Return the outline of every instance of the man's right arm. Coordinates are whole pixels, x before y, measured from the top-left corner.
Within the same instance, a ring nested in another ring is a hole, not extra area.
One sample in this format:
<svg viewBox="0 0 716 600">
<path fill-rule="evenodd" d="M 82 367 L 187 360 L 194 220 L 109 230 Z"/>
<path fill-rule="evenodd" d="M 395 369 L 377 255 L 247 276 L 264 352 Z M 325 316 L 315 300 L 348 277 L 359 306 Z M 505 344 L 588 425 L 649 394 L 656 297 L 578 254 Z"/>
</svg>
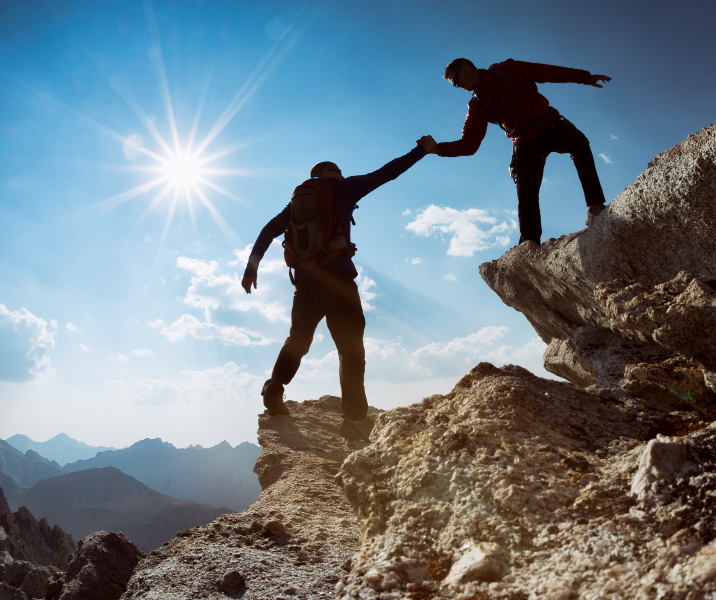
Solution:
<svg viewBox="0 0 716 600">
<path fill-rule="evenodd" d="M 256 288 L 257 273 L 259 264 L 269 246 L 274 239 L 286 232 L 290 219 L 290 203 L 262 229 L 253 247 L 247 263 L 241 285 L 247 293 L 251 293 L 250 290 L 252 286 Z"/>
<path fill-rule="evenodd" d="M 485 118 L 475 100 L 473 99 L 468 104 L 468 111 L 465 122 L 463 127 L 461 139 L 456 141 L 439 143 L 431 152 L 443 157 L 448 157 L 467 156 L 475 154 L 479 148 L 487 130 L 488 121 Z"/>
</svg>

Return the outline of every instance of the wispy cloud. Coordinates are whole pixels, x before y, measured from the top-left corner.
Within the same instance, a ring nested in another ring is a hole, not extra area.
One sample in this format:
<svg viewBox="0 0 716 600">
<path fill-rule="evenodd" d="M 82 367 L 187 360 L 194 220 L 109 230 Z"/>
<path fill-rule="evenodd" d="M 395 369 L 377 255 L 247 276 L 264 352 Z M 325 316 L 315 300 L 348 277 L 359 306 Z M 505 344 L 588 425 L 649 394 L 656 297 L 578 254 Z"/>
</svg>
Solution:
<svg viewBox="0 0 716 600">
<path fill-rule="evenodd" d="M 66 329 L 72 332 L 75 332 L 79 330 L 75 325 L 70 322 L 68 322 L 65 326 Z"/>
<path fill-rule="evenodd" d="M 459 353 L 465 353 L 469 356 L 473 356 L 505 335 L 508 329 L 504 326 L 487 326 L 482 328 L 478 331 L 463 338 L 455 338 L 449 342 L 433 342 L 420 348 L 411 354 L 416 359 L 432 356 L 441 357 L 448 357 L 453 356 Z"/>
<path fill-rule="evenodd" d="M 605 163 L 606 164 L 613 164 L 613 162 L 607 155 L 603 153 L 599 153 L 598 155 Z"/>
<path fill-rule="evenodd" d="M 147 349 L 139 349 L 131 351 L 131 354 L 138 357 L 143 357 L 156 358 L 156 355 L 151 350 Z"/>
<path fill-rule="evenodd" d="M 443 279 L 450 282 L 454 282 L 458 281 L 458 279 L 456 275 L 452 274 L 443 274 Z"/>
<path fill-rule="evenodd" d="M 613 140 L 618 140 L 618 137 L 612 134 L 611 133 L 610 138 Z"/>
<path fill-rule="evenodd" d="M 406 209 L 402 211 L 402 215 L 405 216 L 412 214 L 412 213 L 411 209 Z"/>
<path fill-rule="evenodd" d="M 119 363 L 120 362 L 126 361 L 126 356 L 120 353 L 116 353 L 118 354 L 110 355 L 109 360 Z"/>
<path fill-rule="evenodd" d="M 273 343 L 271 339 L 265 337 L 260 333 L 233 326 L 224 325 L 224 326 L 208 322 L 202 322 L 192 315 L 185 314 L 172 324 L 162 327 L 159 332 L 172 342 L 178 342 L 188 336 L 204 340 L 216 339 L 230 345 L 243 346 L 266 345 Z"/>
<path fill-rule="evenodd" d="M 80 342 L 79 347 L 84 351 L 86 351 L 90 349 L 85 345 L 81 343 Z"/>
<path fill-rule="evenodd" d="M 405 227 L 414 233 L 425 236 L 440 234 L 450 236 L 450 242 L 447 254 L 453 256 L 473 256 L 476 251 L 484 250 L 494 246 L 507 246 L 510 240 L 509 233 L 517 229 L 517 224 L 512 218 L 508 221 L 500 221 L 483 209 L 472 209 L 460 210 L 448 207 L 430 205 L 419 213 L 414 220 Z"/>
<path fill-rule="evenodd" d="M 420 257 L 416 257 L 409 261 L 411 265 L 417 265 L 421 263 L 422 263 L 422 259 Z"/>
<path fill-rule="evenodd" d="M 55 347 L 54 335 L 58 324 L 52 319 L 48 329 L 48 324 L 44 319 L 37 317 L 25 308 L 15 311 L 9 311 L 4 304 L 0 304 L 0 347 L 3 351 L 3 358 L 0 362 L 0 380 L 16 382 L 25 382 L 49 373 L 51 360 L 48 351 Z"/>
</svg>

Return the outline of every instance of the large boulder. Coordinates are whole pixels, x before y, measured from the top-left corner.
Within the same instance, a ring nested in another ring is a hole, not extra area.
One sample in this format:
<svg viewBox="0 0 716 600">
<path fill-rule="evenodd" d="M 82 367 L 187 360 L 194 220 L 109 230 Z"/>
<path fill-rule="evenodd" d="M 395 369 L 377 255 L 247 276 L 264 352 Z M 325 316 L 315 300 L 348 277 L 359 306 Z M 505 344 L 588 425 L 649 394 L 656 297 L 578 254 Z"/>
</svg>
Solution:
<svg viewBox="0 0 716 600">
<path fill-rule="evenodd" d="M 506 304 L 522 312 L 548 346 L 545 356 L 545 369 L 578 385 L 624 386 L 630 382 L 629 371 L 639 365 L 638 374 L 648 373 L 650 364 L 660 373 L 674 372 L 673 360 L 681 360 L 679 369 L 689 371 L 688 377 L 677 374 L 674 382 L 658 383 L 636 378 L 630 381 L 667 391 L 678 389 L 677 396 L 703 411 L 716 416 L 716 404 L 705 388 L 714 388 L 716 364 L 716 224 L 712 214 L 716 195 L 716 125 L 711 125 L 655 158 L 631 186 L 625 189 L 588 229 L 545 242 L 541 247 L 527 241 L 480 267 L 481 276 Z M 685 377 L 692 382 L 693 390 L 678 385 Z"/>
<path fill-rule="evenodd" d="M 125 591 L 128 582 L 137 564 L 145 555 L 134 543 L 121 533 L 110 533 L 102 531 L 86 537 L 78 543 L 78 550 L 68 566 L 65 581 L 60 600 L 118 600 Z"/>
</svg>

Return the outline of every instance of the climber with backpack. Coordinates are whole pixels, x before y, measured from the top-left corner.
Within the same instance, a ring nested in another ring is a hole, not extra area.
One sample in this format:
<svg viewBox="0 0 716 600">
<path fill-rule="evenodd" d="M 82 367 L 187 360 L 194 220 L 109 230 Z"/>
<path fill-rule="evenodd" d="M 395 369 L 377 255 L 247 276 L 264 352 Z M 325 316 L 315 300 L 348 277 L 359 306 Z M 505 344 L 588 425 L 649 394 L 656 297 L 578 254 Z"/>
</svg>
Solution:
<svg viewBox="0 0 716 600">
<path fill-rule="evenodd" d="M 292 282 L 295 286 L 289 335 L 280 351 L 271 375 L 262 388 L 263 401 L 268 415 L 288 415 L 289 411 L 284 402 L 284 388 L 295 376 L 303 356 L 308 353 L 317 326 L 324 317 L 338 353 L 343 416 L 340 432 L 343 438 L 368 441 L 374 422 L 367 416 L 368 406 L 364 387 L 365 353 L 363 341 L 365 319 L 355 279 L 359 273 L 351 260 L 357 249 L 351 241 L 351 226 L 358 201 L 382 185 L 396 178 L 418 162 L 436 144 L 432 137 L 424 136 L 417 141 L 417 147 L 372 173 L 345 178 L 335 163 L 326 161 L 317 163 L 311 170 L 310 177 L 294 190 L 290 203 L 263 228 L 252 249 L 241 284 L 247 294 L 257 287 L 258 264 L 274 238 L 284 234 L 284 255 Z"/>
<path fill-rule="evenodd" d="M 536 83 L 579 83 L 601 88 L 600 82 L 608 82 L 612 78 L 602 75 L 592 75 L 588 71 L 535 63 L 510 60 L 494 64 L 487 69 L 477 69 L 469 59 L 457 58 L 445 67 L 444 78 L 455 86 L 473 93 L 460 140 L 437 144 L 431 152 L 444 157 L 470 156 L 476 153 L 486 133 L 488 123 L 497 124 L 514 143 L 510 171 L 517 188 L 520 243 L 529 239 L 539 245 L 542 232 L 539 205 L 539 194 L 546 158 L 552 152 L 569 153 L 573 159 L 584 193 L 588 211 L 586 224 L 590 226 L 596 216 L 605 209 L 605 200 L 587 137 L 549 104 L 548 100 L 538 92 Z"/>
</svg>

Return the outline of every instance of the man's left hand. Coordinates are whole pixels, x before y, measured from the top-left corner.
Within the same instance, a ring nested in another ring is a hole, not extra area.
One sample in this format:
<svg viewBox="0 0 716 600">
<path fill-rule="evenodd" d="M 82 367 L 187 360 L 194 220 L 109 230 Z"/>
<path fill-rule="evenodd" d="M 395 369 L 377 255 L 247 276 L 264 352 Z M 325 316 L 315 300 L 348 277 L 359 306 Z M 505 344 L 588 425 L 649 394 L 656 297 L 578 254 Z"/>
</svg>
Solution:
<svg viewBox="0 0 716 600">
<path fill-rule="evenodd" d="M 437 145 L 435 141 L 432 136 L 428 135 L 422 137 L 415 142 L 419 145 L 422 145 L 426 151 L 426 153 L 430 153 L 434 150 Z"/>
<path fill-rule="evenodd" d="M 597 82 L 607 82 L 611 81 L 611 78 L 607 76 L 603 75 L 592 75 L 591 80 L 589 85 L 600 88 L 604 87 Z"/>
</svg>

